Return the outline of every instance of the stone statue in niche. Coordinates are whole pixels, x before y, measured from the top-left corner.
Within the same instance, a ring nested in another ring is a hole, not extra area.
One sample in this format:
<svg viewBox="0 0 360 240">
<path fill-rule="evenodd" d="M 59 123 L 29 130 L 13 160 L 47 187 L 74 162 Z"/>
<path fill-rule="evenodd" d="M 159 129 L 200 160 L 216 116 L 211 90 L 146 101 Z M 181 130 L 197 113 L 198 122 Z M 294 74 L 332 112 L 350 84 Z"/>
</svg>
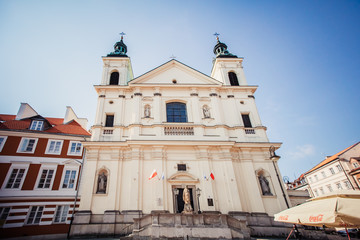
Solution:
<svg viewBox="0 0 360 240">
<path fill-rule="evenodd" d="M 261 175 L 258 177 L 262 191 L 262 194 L 265 195 L 272 195 L 269 185 L 269 181 L 262 175 Z"/>
<path fill-rule="evenodd" d="M 107 177 L 103 171 L 101 174 L 99 174 L 98 178 L 97 189 L 96 193 L 104 193 L 104 194 L 106 193 L 107 183 Z"/>
<path fill-rule="evenodd" d="M 146 105 L 144 110 L 144 114 L 145 118 L 150 118 L 151 113 L 150 106 L 148 105 Z"/>
<path fill-rule="evenodd" d="M 184 203 L 184 208 L 182 213 L 189 214 L 193 213 L 193 210 L 191 204 L 190 196 L 190 192 L 188 188 L 186 187 L 188 186 L 186 186 L 183 191 L 183 200 L 185 204 Z"/>
<path fill-rule="evenodd" d="M 204 118 L 210 118 L 211 117 L 210 114 L 210 110 L 208 106 L 206 105 L 204 105 L 203 108 L 203 112 Z"/>
</svg>

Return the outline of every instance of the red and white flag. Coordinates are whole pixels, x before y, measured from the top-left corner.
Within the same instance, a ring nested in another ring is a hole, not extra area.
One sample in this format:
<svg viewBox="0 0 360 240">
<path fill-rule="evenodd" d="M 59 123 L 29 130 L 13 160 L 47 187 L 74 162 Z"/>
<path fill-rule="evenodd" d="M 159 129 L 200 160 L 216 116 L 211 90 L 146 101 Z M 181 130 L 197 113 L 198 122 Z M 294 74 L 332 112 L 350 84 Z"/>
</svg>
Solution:
<svg viewBox="0 0 360 240">
<path fill-rule="evenodd" d="M 212 179 L 213 181 L 215 179 L 214 175 L 211 171 L 210 176 Z"/>
<path fill-rule="evenodd" d="M 149 180 L 150 180 L 156 176 L 157 176 L 157 174 L 156 169 L 154 169 L 149 178 Z"/>
</svg>

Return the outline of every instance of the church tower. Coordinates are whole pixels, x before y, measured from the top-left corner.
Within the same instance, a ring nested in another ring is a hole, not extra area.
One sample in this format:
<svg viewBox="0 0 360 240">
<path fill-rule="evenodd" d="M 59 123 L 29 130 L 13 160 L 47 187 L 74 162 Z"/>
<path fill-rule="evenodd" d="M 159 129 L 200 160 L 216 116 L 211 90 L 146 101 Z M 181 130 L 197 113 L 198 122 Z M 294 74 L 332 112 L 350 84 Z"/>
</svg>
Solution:
<svg viewBox="0 0 360 240">
<path fill-rule="evenodd" d="M 251 214 L 255 212 L 267 222 L 271 222 L 271 216 L 287 207 L 288 198 L 281 183 L 281 177 L 277 165 L 278 158 L 273 152 L 280 147 L 281 143 L 270 142 L 257 110 L 254 96 L 257 86 L 247 85 L 242 66 L 243 59 L 229 52 L 225 43 L 220 42 L 219 37 L 213 51 L 216 57 L 210 77 L 188 66 L 177 60 L 173 59 L 134 79 L 129 56 L 122 35 L 121 40 L 115 44 L 114 51 L 103 58 L 103 72 L 101 84 L 94 87 L 98 95 L 96 118 L 92 131 L 91 141 L 84 143 L 86 154 L 81 186 L 81 203 L 75 219 L 76 225 L 73 229 L 73 235 L 90 232 L 98 234 L 121 231 L 130 222 L 134 222 L 133 229 L 138 235 L 141 230 L 135 228 L 143 225 L 147 221 L 156 221 L 145 227 L 158 226 L 165 218 L 169 225 L 182 226 L 180 231 L 169 231 L 167 237 L 179 237 L 170 234 L 185 234 L 187 226 L 197 229 L 194 224 L 203 224 L 208 216 L 217 219 L 214 228 L 219 225 L 224 226 L 225 218 L 238 218 L 232 221 L 248 221 L 244 226 L 254 221 Z M 220 234 L 230 234 L 230 228 L 213 230 Z M 188 214 L 189 218 L 181 221 L 183 214 Z M 155 214 L 166 214 L 164 219 Z M 224 235 L 211 235 L 215 239 Z"/>
<path fill-rule="evenodd" d="M 227 49 L 227 44 L 220 42 L 218 34 L 216 32 L 215 34 L 217 38 L 217 43 L 214 48 L 213 51 L 216 56 L 211 73 L 211 77 L 212 77 L 222 82 L 226 86 L 246 86 L 247 84 L 242 65 L 243 59 L 242 57 L 238 57 L 230 53 Z"/>
<path fill-rule="evenodd" d="M 120 85 L 125 86 L 132 78 L 133 80 L 133 75 L 130 58 L 126 55 L 127 51 L 127 47 L 123 41 L 123 37 L 125 34 L 121 32 L 121 40 L 115 43 L 114 48 L 114 52 L 109 53 L 106 57 L 103 57 L 103 71 L 101 85 Z"/>
</svg>

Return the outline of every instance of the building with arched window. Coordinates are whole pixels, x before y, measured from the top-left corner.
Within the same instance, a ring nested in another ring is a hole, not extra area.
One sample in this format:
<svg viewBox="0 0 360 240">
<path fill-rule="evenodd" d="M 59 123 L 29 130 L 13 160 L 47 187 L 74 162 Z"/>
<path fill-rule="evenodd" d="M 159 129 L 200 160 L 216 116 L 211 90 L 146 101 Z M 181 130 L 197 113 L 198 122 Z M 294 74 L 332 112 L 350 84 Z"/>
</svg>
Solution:
<svg viewBox="0 0 360 240">
<path fill-rule="evenodd" d="M 122 40 L 114 45 L 116 51 L 103 58 L 104 65 L 101 84 L 94 87 L 98 95 L 97 113 L 90 141 L 84 143 L 86 150 L 86 157 L 81 186 L 81 202 L 72 227 L 72 235 L 79 235 L 89 233 L 101 235 L 108 232 L 125 235 L 131 233 L 141 236 L 149 236 L 157 231 L 153 226 L 179 227 L 176 231 L 168 231 L 163 237 L 178 237 L 186 232 L 191 220 L 192 231 L 203 229 L 205 221 L 214 228 L 212 238 L 229 237 L 249 237 L 267 229 L 258 225 L 257 220 L 261 221 L 267 226 L 271 226 L 273 215 L 289 206 L 287 194 L 281 183 L 281 176 L 277 164 L 279 157 L 270 154 L 269 149 L 278 149 L 282 144 L 269 141 L 257 110 L 254 96 L 257 86 L 247 84 L 242 65 L 244 59 L 229 53 L 226 45 L 218 40 L 214 50 L 216 57 L 210 75 L 206 75 L 174 59 L 133 79 L 130 59 L 126 54 L 127 49 Z M 119 73 L 119 82 L 114 86 L 109 87 L 114 71 Z M 184 214 L 190 218 L 181 220 Z"/>
</svg>

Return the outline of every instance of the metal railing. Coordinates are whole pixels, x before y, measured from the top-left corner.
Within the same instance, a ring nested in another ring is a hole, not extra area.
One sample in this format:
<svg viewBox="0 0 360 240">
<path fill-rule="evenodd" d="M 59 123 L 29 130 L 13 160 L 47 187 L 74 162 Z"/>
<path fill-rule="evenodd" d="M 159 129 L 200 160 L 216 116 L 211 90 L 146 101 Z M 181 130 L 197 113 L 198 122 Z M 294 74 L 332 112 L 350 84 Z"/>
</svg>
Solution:
<svg viewBox="0 0 360 240">
<path fill-rule="evenodd" d="M 111 129 L 104 129 L 103 131 L 103 135 L 112 135 L 113 134 L 113 130 Z"/>
<path fill-rule="evenodd" d="M 255 129 L 251 128 L 245 128 L 245 134 L 255 134 Z"/>
</svg>

